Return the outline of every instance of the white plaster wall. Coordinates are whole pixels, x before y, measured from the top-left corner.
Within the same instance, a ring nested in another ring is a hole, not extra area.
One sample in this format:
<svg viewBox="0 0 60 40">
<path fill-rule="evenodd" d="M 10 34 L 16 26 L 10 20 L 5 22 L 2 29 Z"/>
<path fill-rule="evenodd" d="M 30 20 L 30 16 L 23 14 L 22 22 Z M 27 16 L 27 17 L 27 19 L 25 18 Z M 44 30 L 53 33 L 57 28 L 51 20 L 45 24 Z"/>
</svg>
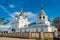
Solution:
<svg viewBox="0 0 60 40">
<path fill-rule="evenodd" d="M 49 21 L 45 21 L 45 25 L 46 24 L 50 26 L 50 22 Z"/>
<path fill-rule="evenodd" d="M 30 28 L 26 28 L 26 32 L 30 32 Z"/>
<path fill-rule="evenodd" d="M 38 28 L 38 32 L 41 32 L 41 28 Z"/>
<path fill-rule="evenodd" d="M 56 29 L 53 25 L 52 28 L 53 33 L 54 32 L 57 31 L 57 27 Z"/>
<path fill-rule="evenodd" d="M 34 29 L 30 28 L 30 32 L 33 32 L 33 30 Z"/>
<path fill-rule="evenodd" d="M 20 29 L 20 32 L 25 32 L 25 30 L 24 29 Z"/>
<path fill-rule="evenodd" d="M 48 32 L 53 32 L 52 29 L 52 27 L 48 27 Z"/>
<path fill-rule="evenodd" d="M 48 32 L 48 27 L 43 27 L 43 31 L 45 32 Z"/>
</svg>

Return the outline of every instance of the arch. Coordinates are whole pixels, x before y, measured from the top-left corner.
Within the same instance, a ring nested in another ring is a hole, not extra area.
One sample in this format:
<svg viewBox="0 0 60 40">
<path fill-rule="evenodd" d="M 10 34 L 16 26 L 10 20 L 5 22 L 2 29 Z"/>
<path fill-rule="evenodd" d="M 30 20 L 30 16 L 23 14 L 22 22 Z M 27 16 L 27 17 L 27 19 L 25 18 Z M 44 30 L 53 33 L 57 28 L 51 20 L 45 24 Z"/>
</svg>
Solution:
<svg viewBox="0 0 60 40">
<path fill-rule="evenodd" d="M 41 19 L 41 16 L 38 18 Z"/>
<path fill-rule="evenodd" d="M 38 29 L 36 29 L 36 32 L 38 32 Z"/>
<path fill-rule="evenodd" d="M 43 19 L 45 19 L 45 16 L 43 16 Z"/>
</svg>

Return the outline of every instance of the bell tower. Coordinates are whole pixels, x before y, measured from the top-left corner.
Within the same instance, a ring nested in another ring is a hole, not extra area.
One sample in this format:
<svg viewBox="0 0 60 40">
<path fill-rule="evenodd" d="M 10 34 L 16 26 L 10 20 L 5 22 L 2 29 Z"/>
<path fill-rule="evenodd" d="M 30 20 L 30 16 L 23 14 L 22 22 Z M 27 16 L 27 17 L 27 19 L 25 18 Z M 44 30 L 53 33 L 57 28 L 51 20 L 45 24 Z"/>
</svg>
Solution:
<svg viewBox="0 0 60 40">
<path fill-rule="evenodd" d="M 21 8 L 21 11 L 19 15 L 21 20 L 22 18 L 23 20 L 23 10 L 22 12 L 23 8 Z"/>
<path fill-rule="evenodd" d="M 23 16 L 23 14 L 22 7 L 19 15 L 19 27 L 17 28 L 23 28 L 24 26 L 23 19 L 24 21 Z"/>
<path fill-rule="evenodd" d="M 41 10 L 38 16 L 38 18 L 37 23 L 42 24 L 50 25 L 50 22 L 48 21 L 48 17 L 43 9 L 43 6 L 41 4 Z"/>
</svg>

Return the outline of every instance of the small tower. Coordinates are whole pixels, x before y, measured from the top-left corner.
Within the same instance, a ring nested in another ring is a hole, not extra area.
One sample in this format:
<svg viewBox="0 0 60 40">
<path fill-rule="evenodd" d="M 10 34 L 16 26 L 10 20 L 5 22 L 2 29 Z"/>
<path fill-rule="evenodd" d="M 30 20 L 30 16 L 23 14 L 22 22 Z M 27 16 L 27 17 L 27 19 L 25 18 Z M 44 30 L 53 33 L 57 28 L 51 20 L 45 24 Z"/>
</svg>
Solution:
<svg viewBox="0 0 60 40">
<path fill-rule="evenodd" d="M 23 12 L 21 8 L 20 16 L 23 16 Z"/>
<path fill-rule="evenodd" d="M 16 15 L 15 18 L 18 19 L 18 15 Z"/>
<path fill-rule="evenodd" d="M 43 24 L 50 25 L 50 22 L 48 21 L 48 17 L 43 9 L 43 6 L 41 4 L 41 10 L 39 16 L 38 14 L 38 18 L 37 23 Z"/>
<path fill-rule="evenodd" d="M 21 20 L 22 18 L 23 20 L 23 10 L 22 12 L 23 8 L 21 8 L 21 11 L 19 15 Z"/>
<path fill-rule="evenodd" d="M 26 14 L 25 19 L 25 24 L 27 28 L 28 26 L 28 16 Z"/>
<path fill-rule="evenodd" d="M 25 20 L 28 21 L 28 16 L 25 16 Z"/>
<path fill-rule="evenodd" d="M 22 9 L 23 11 L 22 7 L 19 15 L 19 19 L 17 20 L 19 20 L 19 24 L 18 28 L 22 28 L 23 26 L 23 19 L 24 21 L 23 17 L 23 13 Z"/>
</svg>

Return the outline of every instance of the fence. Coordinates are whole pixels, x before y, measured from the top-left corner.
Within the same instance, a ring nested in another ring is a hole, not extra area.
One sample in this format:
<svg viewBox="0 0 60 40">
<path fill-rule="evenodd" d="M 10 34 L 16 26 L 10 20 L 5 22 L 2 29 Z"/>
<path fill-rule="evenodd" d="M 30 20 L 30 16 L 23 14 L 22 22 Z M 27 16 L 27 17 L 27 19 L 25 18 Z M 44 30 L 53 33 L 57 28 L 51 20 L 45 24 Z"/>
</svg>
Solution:
<svg viewBox="0 0 60 40">
<path fill-rule="evenodd" d="M 60 32 L 16 32 L 18 33 L 14 33 L 2 34 L 2 36 L 9 37 L 15 37 L 28 38 L 47 38 L 47 37 L 51 39 L 54 39 L 52 38 L 56 37 L 56 33 L 58 37 L 59 35 L 60 37 Z"/>
</svg>

